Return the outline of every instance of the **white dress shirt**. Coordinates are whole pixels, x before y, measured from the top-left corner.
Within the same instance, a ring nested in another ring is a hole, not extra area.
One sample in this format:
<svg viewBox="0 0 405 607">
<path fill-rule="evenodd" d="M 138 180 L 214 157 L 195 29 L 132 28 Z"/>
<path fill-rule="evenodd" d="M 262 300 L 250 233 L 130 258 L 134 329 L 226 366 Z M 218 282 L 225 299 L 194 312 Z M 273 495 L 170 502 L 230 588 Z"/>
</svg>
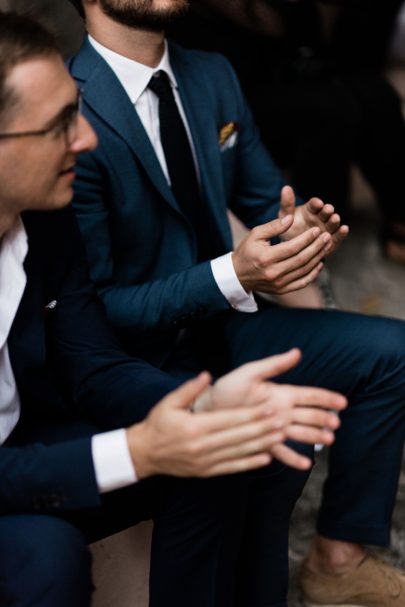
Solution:
<svg viewBox="0 0 405 607">
<path fill-rule="evenodd" d="M 27 280 L 23 264 L 28 251 L 27 235 L 22 222 L 19 218 L 15 225 L 3 236 L 0 246 L 0 446 L 8 438 L 18 422 L 20 415 L 20 399 L 9 357 L 7 341 L 11 328 L 23 295 Z M 125 429 L 95 435 L 92 439 L 92 454 L 96 478 L 100 492 L 110 491 L 133 483 L 137 480 L 127 444 Z"/>
<path fill-rule="evenodd" d="M 173 91 L 175 99 L 187 133 L 191 148 L 198 178 L 200 174 L 195 149 L 187 119 L 181 101 L 175 76 L 170 64 L 167 43 L 161 60 L 158 66 L 152 68 L 116 53 L 102 45 L 89 35 L 89 41 L 95 49 L 106 61 L 117 77 L 132 103 L 142 123 L 154 149 L 166 179 L 170 186 L 170 180 L 160 136 L 159 103 L 157 95 L 148 88 L 149 81 L 155 72 L 162 70 L 168 75 Z M 246 292 L 239 281 L 232 262 L 232 251 L 211 261 L 211 266 L 214 278 L 221 292 L 233 308 L 241 312 L 256 312 L 258 308 L 252 293 Z"/>
<path fill-rule="evenodd" d="M 15 225 L 2 238 L 0 250 L 0 444 L 4 443 L 15 427 L 19 419 L 20 413 L 20 400 L 9 357 L 7 342 L 8 336 L 10 331 L 26 286 L 26 277 L 23 265 L 28 249 L 27 236 L 22 222 L 19 218 Z"/>
</svg>

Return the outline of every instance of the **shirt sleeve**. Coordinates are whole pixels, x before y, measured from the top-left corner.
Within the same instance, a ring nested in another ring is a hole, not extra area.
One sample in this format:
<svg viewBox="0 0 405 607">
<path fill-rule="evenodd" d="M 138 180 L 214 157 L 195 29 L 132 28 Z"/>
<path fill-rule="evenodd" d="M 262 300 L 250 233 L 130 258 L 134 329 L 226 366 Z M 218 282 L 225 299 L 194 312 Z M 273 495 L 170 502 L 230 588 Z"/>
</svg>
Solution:
<svg viewBox="0 0 405 607">
<path fill-rule="evenodd" d="M 238 311 L 248 313 L 253 313 L 257 311 L 258 307 L 252 292 L 246 292 L 242 286 L 236 274 L 232 260 L 232 253 L 230 252 L 211 261 L 211 267 L 214 278 L 221 292 L 233 308 Z"/>
<path fill-rule="evenodd" d="M 92 436 L 92 451 L 93 461 L 97 483 L 100 493 L 104 493 L 128 486 L 138 481 L 129 450 L 126 437 L 126 433 L 124 429 L 120 429 Z"/>
</svg>

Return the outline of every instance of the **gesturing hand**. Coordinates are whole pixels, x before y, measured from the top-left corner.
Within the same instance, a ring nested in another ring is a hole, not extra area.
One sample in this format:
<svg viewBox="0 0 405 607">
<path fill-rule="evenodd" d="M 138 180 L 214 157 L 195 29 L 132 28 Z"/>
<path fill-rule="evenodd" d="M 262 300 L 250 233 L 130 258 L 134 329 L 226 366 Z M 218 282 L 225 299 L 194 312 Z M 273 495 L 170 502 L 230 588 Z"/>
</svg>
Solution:
<svg viewBox="0 0 405 607">
<path fill-rule="evenodd" d="M 210 378 L 209 373 L 203 373 L 195 379 L 188 382 L 167 396 L 155 406 L 144 421 L 133 426 L 127 430 L 127 441 L 136 472 L 140 479 L 156 474 L 163 474 L 187 477 L 191 476 L 202 477 L 239 472 L 264 466 L 271 462 L 270 447 L 283 441 L 285 436 L 265 402 L 232 409 L 228 408 L 195 414 L 190 411 L 190 406 L 199 394 L 207 388 Z"/>
<path fill-rule="evenodd" d="M 232 260 L 237 277 L 246 291 L 259 291 L 278 294 L 282 294 L 303 288 L 315 279 L 323 267 L 322 259 L 331 240 L 331 235 L 327 233 L 321 234 L 321 230 L 317 226 L 307 230 L 293 238 L 277 244 L 271 244 L 271 239 L 288 233 L 293 226 L 294 216 L 291 214 L 254 228 L 250 232 L 238 245 L 232 255 Z"/>
<path fill-rule="evenodd" d="M 313 444 L 317 443 L 329 445 L 334 441 L 334 432 L 340 425 L 339 417 L 329 410 L 340 411 L 346 407 L 347 401 L 342 395 L 320 388 L 277 384 L 267 381 L 294 367 L 301 360 L 301 353 L 297 348 L 286 353 L 246 364 L 219 379 L 212 388 L 197 399 L 196 409 L 215 410 L 239 407 L 265 405 L 278 427 L 283 427 L 286 438 L 296 441 Z M 311 465 L 311 461 L 280 442 L 269 447 L 270 454 L 289 466 L 304 469 Z"/>
<path fill-rule="evenodd" d="M 331 239 L 324 251 L 325 256 L 330 254 L 337 249 L 349 233 L 349 229 L 347 225 L 341 225 L 341 219 L 331 204 L 326 204 L 318 198 L 312 198 L 306 203 L 297 207 L 294 191 L 290 186 L 285 186 L 281 192 L 281 197 L 279 214 L 279 218 L 282 219 L 287 216 L 293 215 L 294 220 L 290 228 L 282 234 L 282 239 L 289 240 L 294 238 L 303 233 L 310 228 L 318 227 L 322 232 L 331 234 Z"/>
<path fill-rule="evenodd" d="M 205 477 L 244 471 L 267 465 L 275 457 L 286 464 L 301 469 L 309 468 L 312 462 L 284 444 L 286 438 L 309 443 L 331 444 L 335 438 L 333 432 L 340 424 L 338 417 L 328 409 L 339 411 L 345 408 L 347 399 L 336 393 L 318 388 L 278 385 L 267 380 L 293 367 L 300 359 L 300 352 L 295 349 L 285 354 L 268 358 L 244 365 L 220 379 L 213 387 L 209 388 L 210 375 L 205 373 L 190 381 L 171 393 L 155 406 L 144 421 L 133 426 L 127 430 L 127 441 L 138 477 L 143 478 L 156 474 Z M 190 412 L 190 406 L 194 402 L 195 413 Z"/>
</svg>

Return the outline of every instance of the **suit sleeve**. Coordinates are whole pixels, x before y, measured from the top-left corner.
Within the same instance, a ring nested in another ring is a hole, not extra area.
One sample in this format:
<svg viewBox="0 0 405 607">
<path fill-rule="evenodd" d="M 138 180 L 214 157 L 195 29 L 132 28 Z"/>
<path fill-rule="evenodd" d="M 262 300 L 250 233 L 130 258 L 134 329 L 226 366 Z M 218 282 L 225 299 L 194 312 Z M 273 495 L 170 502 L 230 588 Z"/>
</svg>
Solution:
<svg viewBox="0 0 405 607">
<path fill-rule="evenodd" d="M 75 183 L 74 209 L 77 215 L 89 262 L 91 277 L 96 286 L 105 306 L 109 320 L 120 330 L 130 330 L 135 332 L 167 330 L 183 328 L 196 321 L 210 316 L 229 308 L 229 304 L 221 292 L 214 278 L 209 261 L 193 265 L 181 271 L 155 279 L 137 280 L 125 285 L 117 276 L 119 272 L 118 265 L 129 263 L 125 258 L 120 259 L 122 253 L 112 234 L 112 223 L 114 219 L 110 210 L 111 205 L 121 203 L 112 192 L 111 183 L 112 177 L 105 165 L 101 149 L 91 154 L 85 154 L 79 158 Z M 155 253 L 148 250 L 147 255 L 153 257 Z M 125 179 L 125 175 L 120 175 L 118 179 Z M 139 265 L 144 262 L 140 258 Z"/>
<path fill-rule="evenodd" d="M 162 398 L 179 385 L 179 381 L 139 359 L 129 357 L 124 354 L 107 321 L 103 307 L 89 281 L 83 246 L 73 212 L 69 208 L 61 223 L 61 229 L 54 228 L 54 238 L 59 239 L 58 247 L 62 257 L 57 257 L 56 263 L 60 268 L 60 282 L 57 297 L 57 305 L 47 316 L 47 331 L 50 355 L 55 373 L 67 390 L 77 412 L 93 422 L 102 430 L 109 430 L 128 426 L 143 419 L 151 408 Z"/>
<path fill-rule="evenodd" d="M 46 446 L 42 444 L 36 444 L 20 447 L 0 447 L 0 515 L 23 512 L 30 512 L 40 514 L 56 514 L 62 510 L 89 508 L 99 506 L 100 498 L 95 477 L 91 453 L 91 442 L 89 437 L 77 440 Z"/>
</svg>

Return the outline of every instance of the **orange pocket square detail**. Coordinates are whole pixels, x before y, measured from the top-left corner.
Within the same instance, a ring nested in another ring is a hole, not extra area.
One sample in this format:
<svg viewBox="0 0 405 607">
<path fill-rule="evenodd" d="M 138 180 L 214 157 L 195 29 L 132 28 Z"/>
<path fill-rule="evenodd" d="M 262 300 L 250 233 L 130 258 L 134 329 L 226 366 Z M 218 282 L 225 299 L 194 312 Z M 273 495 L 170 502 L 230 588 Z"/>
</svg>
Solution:
<svg viewBox="0 0 405 607">
<path fill-rule="evenodd" d="M 219 142 L 220 146 L 224 146 L 224 145 L 231 136 L 238 131 L 238 124 L 235 122 L 230 122 L 222 127 L 219 133 Z"/>
</svg>

